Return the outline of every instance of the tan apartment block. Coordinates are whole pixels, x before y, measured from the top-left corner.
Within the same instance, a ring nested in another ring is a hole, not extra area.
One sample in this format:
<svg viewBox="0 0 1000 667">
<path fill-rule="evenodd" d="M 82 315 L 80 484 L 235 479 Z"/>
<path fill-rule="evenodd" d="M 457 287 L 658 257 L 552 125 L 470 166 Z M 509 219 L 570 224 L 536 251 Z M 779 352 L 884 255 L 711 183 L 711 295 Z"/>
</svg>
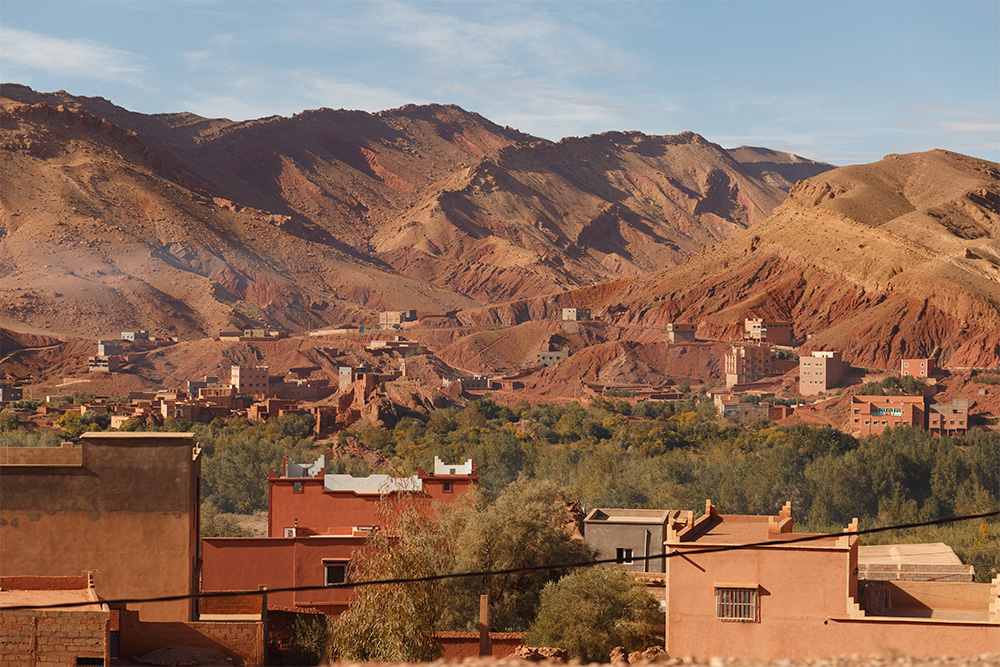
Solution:
<svg viewBox="0 0 1000 667">
<path fill-rule="evenodd" d="M 727 390 L 735 385 L 755 382 L 769 376 L 771 372 L 771 354 L 769 346 L 750 343 L 738 343 L 731 346 L 725 355 L 724 360 Z"/>
<path fill-rule="evenodd" d="M 260 395 L 267 396 L 269 389 L 269 367 L 265 365 L 263 366 L 243 366 L 233 365 L 231 368 L 231 375 L 230 384 L 236 388 L 237 394 Z"/>
<path fill-rule="evenodd" d="M 800 357 L 799 363 L 800 375 L 799 394 L 806 396 L 822 393 L 833 387 L 837 386 L 843 374 L 843 364 L 842 353 L 838 351 L 813 351 L 810 356 Z"/>
</svg>

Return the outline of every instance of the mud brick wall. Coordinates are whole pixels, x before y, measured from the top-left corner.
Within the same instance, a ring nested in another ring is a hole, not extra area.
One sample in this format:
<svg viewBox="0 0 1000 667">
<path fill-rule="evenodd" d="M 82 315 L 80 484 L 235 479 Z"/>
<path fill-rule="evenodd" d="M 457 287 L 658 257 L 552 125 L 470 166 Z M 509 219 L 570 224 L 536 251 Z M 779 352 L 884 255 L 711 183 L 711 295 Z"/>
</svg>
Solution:
<svg viewBox="0 0 1000 667">
<path fill-rule="evenodd" d="M 110 615 L 108 611 L 63 611 L 19 610 L 0 612 L 0 667 L 20 667 L 24 665 L 56 665 L 75 666 L 78 658 L 96 658 L 109 661 L 109 621 Z"/>
<path fill-rule="evenodd" d="M 208 622 L 141 622 L 135 613 L 125 613 L 122 619 L 121 638 L 121 657 L 141 655 L 160 648 L 173 645 L 187 645 L 218 650 L 230 656 L 237 664 L 246 665 L 264 664 L 264 632 L 263 623 L 258 621 Z"/>
</svg>

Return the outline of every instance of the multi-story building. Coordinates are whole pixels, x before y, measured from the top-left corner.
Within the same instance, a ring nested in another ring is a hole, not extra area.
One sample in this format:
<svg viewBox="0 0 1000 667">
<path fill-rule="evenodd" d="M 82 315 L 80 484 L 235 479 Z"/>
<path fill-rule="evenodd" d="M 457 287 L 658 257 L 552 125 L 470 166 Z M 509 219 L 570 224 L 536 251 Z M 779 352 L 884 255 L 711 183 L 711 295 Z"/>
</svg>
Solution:
<svg viewBox="0 0 1000 667">
<path fill-rule="evenodd" d="M 771 349 L 766 345 L 750 343 L 738 343 L 732 345 L 725 355 L 724 360 L 727 390 L 735 385 L 755 382 L 771 375 Z"/>
<path fill-rule="evenodd" d="M 902 359 L 900 372 L 901 376 L 910 376 L 926 378 L 932 376 L 935 366 L 934 360 L 930 358 L 921 358 L 917 359 Z"/>
<path fill-rule="evenodd" d="M 927 429 L 932 435 L 947 436 L 957 436 L 966 434 L 968 430 L 968 419 L 969 399 L 953 399 L 950 405 L 938 404 L 932 404 L 928 406 L 927 415 Z"/>
<path fill-rule="evenodd" d="M 409 310 L 395 311 L 386 311 L 380 312 L 379 319 L 379 325 L 383 328 L 401 326 L 404 322 L 417 321 L 417 311 L 413 309 Z"/>
<path fill-rule="evenodd" d="M 109 373 L 118 371 L 120 367 L 119 357 L 99 355 L 97 356 L 92 356 L 88 358 L 88 372 L 100 372 Z"/>
<path fill-rule="evenodd" d="M 338 369 L 338 387 L 340 391 L 344 391 L 352 386 L 355 381 L 362 380 L 371 374 L 371 369 L 364 366 L 355 367 L 349 366 L 340 366 Z"/>
<path fill-rule="evenodd" d="M 129 599 L 197 593 L 198 567 L 200 452 L 190 433 L 139 432 L 85 432 L 81 444 L 38 448 L 0 447 L 0 576 L 78 577 L 82 571 L 94 572 L 96 593 L 103 599 Z M 189 621 L 195 612 L 193 599 L 168 602 L 123 604 L 122 609 L 137 612 L 143 621 Z"/>
<path fill-rule="evenodd" d="M 263 538 L 208 538 L 203 540 L 203 591 L 251 590 L 263 585 L 273 588 L 297 586 L 330 586 L 351 581 L 350 564 L 372 530 L 393 530 L 381 508 L 387 499 L 410 499 L 421 512 L 432 512 L 434 503 L 453 502 L 478 484 L 478 474 L 472 458 L 459 465 L 447 465 L 436 457 L 432 474 L 419 469 L 417 474 L 409 477 L 375 475 L 359 478 L 343 474 L 325 474 L 325 458 L 321 457 L 311 464 L 303 466 L 285 458 L 280 476 L 272 474 L 269 479 L 268 536 Z M 349 606 L 354 594 L 350 588 L 326 588 L 319 590 L 270 594 L 269 603 L 281 606 L 318 609 L 332 615 L 339 615 Z"/>
<path fill-rule="evenodd" d="M 826 536 L 793 533 L 790 502 L 775 516 L 723 515 L 707 500 L 705 514 L 696 520 L 692 511 L 679 512 L 668 520 L 666 546 L 666 649 L 669 655 L 760 660 L 830 658 L 850 654 L 865 656 L 891 654 L 949 656 L 977 656 L 996 652 L 1000 637 L 1000 575 L 990 584 L 918 581 L 869 582 L 858 579 L 857 520 L 841 535 Z M 891 599 L 891 609 L 884 609 L 885 598 Z M 811 538 L 806 542 L 793 542 L 802 537 Z M 739 544 L 740 550 L 726 550 Z"/>
<path fill-rule="evenodd" d="M 670 510 L 642 509 L 615 509 L 599 508 L 591 511 L 584 520 L 584 537 L 586 544 L 597 551 L 597 559 L 615 558 L 625 569 L 636 572 L 664 572 L 665 560 L 661 558 L 648 559 L 664 554 L 663 544 L 666 537 L 666 525 L 671 514 Z"/>
<path fill-rule="evenodd" d="M 905 425 L 925 428 L 925 400 L 923 396 L 852 396 L 850 425 L 852 433 L 859 436 L 878 435 L 890 428 Z"/>
<path fill-rule="evenodd" d="M 121 340 L 133 341 L 149 341 L 149 336 L 147 330 L 140 330 L 138 331 L 121 331 Z"/>
<path fill-rule="evenodd" d="M 696 325 L 692 323 L 671 322 L 666 324 L 668 342 L 672 343 L 683 342 L 692 342 L 696 340 L 695 331 L 696 333 Z"/>
<path fill-rule="evenodd" d="M 800 375 L 799 386 L 799 393 L 804 396 L 813 395 L 824 392 L 838 384 L 843 374 L 843 361 L 841 351 L 813 351 L 811 355 L 800 357 L 799 362 Z"/>
<path fill-rule="evenodd" d="M 5 403 L 19 401 L 23 400 L 23 388 L 21 387 L 15 386 L 7 382 L 0 382 L 0 403 Z"/>
<path fill-rule="evenodd" d="M 774 345 L 791 345 L 793 341 L 792 322 L 788 321 L 770 320 L 762 318 L 746 318 L 745 323 L 744 339 L 756 342 L 768 343 Z"/>
<path fill-rule="evenodd" d="M 246 366 L 232 365 L 230 383 L 235 388 L 238 394 L 267 397 L 270 389 L 269 366 Z"/>
</svg>

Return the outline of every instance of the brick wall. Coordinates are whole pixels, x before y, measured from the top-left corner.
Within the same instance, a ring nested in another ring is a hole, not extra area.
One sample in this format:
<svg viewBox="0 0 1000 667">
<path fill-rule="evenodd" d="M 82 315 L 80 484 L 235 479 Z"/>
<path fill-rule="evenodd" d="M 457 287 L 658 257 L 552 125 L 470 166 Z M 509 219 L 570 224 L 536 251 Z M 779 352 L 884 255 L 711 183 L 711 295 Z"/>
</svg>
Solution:
<svg viewBox="0 0 1000 667">
<path fill-rule="evenodd" d="M 480 636 L 478 632 L 436 632 L 432 635 L 441 647 L 441 658 L 447 661 L 456 661 L 479 656 L 480 642 Z M 501 658 L 510 656 L 520 646 L 524 644 L 524 633 L 511 633 L 491 632 L 492 657 Z"/>
<path fill-rule="evenodd" d="M 121 656 L 126 657 L 144 654 L 157 649 L 173 645 L 186 645 L 218 650 L 230 656 L 238 665 L 264 665 L 264 624 L 259 621 L 205 622 L 144 622 L 139 620 L 137 613 L 125 611 L 121 618 Z"/>
<path fill-rule="evenodd" d="M 222 597 L 213 597 L 203 598 L 198 601 L 199 613 L 204 615 L 209 614 L 260 614 L 262 610 L 262 600 L 260 595 L 246 595 L 242 596 Z"/>
<path fill-rule="evenodd" d="M 97 658 L 109 662 L 109 611 L 69 611 L 19 610 L 0 612 L 0 667 L 20 667 L 24 665 L 58 665 L 75 666 L 77 658 Z"/>
</svg>

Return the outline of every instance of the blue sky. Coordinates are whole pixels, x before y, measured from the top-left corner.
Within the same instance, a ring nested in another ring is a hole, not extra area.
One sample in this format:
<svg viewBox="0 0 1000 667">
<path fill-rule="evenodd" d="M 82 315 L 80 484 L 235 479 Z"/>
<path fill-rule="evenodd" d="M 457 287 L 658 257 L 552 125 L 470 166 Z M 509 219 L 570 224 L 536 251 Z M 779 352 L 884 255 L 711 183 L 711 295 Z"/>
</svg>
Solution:
<svg viewBox="0 0 1000 667">
<path fill-rule="evenodd" d="M 943 148 L 1000 162 L 1000 2 L 874 0 L 862 1 L 575 1 L 493 2 L 165 0 L 117 1 L 1 0 L 0 11 L 0 79 L 50 91 L 105 97 L 121 106 L 145 113 L 181 111 L 239 120 L 325 107 L 375 111 L 411 103 L 452 103 L 528 133 L 554 140 L 610 130 L 637 130 L 651 134 L 673 134 L 689 129 L 727 147 L 756 144 L 842 165 L 874 161 L 888 154 Z"/>
</svg>

